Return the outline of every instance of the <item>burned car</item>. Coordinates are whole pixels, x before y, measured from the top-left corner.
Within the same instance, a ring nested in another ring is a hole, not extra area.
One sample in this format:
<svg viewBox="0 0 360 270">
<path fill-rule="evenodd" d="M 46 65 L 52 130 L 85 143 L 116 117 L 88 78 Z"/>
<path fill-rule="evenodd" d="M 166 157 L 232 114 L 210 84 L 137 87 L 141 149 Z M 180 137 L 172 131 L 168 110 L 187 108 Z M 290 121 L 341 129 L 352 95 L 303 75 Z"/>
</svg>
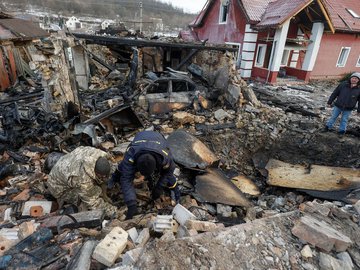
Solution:
<svg viewBox="0 0 360 270">
<path fill-rule="evenodd" d="M 168 76 L 163 76 L 155 80 L 149 84 L 146 88 L 144 92 L 139 98 L 139 102 L 141 106 L 145 109 L 149 110 L 150 113 L 155 114 L 167 113 L 168 112 L 185 108 L 192 104 L 197 92 L 197 87 L 195 83 L 189 78 L 186 75 L 169 73 L 171 74 Z"/>
</svg>

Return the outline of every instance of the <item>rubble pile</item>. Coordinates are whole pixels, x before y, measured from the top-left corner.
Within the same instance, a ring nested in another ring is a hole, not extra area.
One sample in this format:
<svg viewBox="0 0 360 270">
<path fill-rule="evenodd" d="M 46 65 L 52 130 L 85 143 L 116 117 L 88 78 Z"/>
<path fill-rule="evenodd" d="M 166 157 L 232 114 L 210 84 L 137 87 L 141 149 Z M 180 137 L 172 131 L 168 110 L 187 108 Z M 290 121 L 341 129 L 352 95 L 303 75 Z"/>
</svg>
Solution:
<svg viewBox="0 0 360 270">
<path fill-rule="evenodd" d="M 53 36 L 43 41 L 38 41 L 30 51 L 30 66 L 34 75 L 16 86 L 17 92 L 10 98 L 8 90 L 0 94 L 0 103 L 7 104 L 1 112 L 0 147 L 0 206 L 1 210 L 0 239 L 0 269 L 280 269 L 360 269 L 360 249 L 359 160 L 360 146 L 355 133 L 340 139 L 334 134 L 324 134 L 319 131 L 328 112 L 323 108 L 326 96 L 316 87 L 267 86 L 246 83 L 237 74 L 231 51 L 203 48 L 182 64 L 174 55 L 172 68 L 164 69 L 166 47 L 140 47 L 136 49 L 113 42 L 104 46 L 89 44 L 72 36 Z M 47 190 L 47 178 L 52 166 L 62 156 L 79 146 L 91 146 L 99 148 L 111 154 L 114 167 L 122 160 L 129 144 L 137 132 L 144 129 L 160 131 L 167 138 L 177 166 L 176 175 L 180 184 L 181 197 L 180 204 L 175 204 L 170 196 L 162 196 L 154 201 L 144 176 L 137 175 L 134 183 L 140 215 L 125 221 L 126 208 L 119 184 L 107 192 L 108 199 L 123 215 L 118 218 L 105 218 L 104 210 L 80 211 L 69 205 L 59 205 Z M 27 100 L 22 95 L 30 89 L 38 89 L 40 94 Z M 351 129 L 360 123 L 358 118 L 349 123 Z M 190 53 L 182 47 L 179 51 L 183 58 Z M 334 179 L 330 175 L 340 175 L 342 180 Z"/>
</svg>

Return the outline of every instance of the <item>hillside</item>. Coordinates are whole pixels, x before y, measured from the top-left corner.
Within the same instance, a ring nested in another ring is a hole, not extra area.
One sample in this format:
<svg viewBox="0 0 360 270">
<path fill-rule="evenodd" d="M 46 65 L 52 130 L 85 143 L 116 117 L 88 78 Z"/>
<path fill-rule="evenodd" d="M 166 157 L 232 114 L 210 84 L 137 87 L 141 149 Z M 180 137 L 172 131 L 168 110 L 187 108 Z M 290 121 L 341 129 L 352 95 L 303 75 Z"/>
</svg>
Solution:
<svg viewBox="0 0 360 270">
<path fill-rule="evenodd" d="M 65 16 L 79 15 L 92 16 L 110 19 L 118 19 L 122 21 L 140 21 L 140 2 L 142 2 L 143 8 L 143 20 L 145 23 L 151 19 L 149 18 L 163 18 L 163 23 L 171 28 L 185 28 L 194 18 L 195 14 L 191 14 L 185 13 L 182 9 L 174 7 L 170 4 L 152 0 L 105 0 L 101 1 L 89 0 L 10 0 L 3 0 L 2 3 L 4 11 L 21 11 L 34 10 L 45 11 Z"/>
</svg>

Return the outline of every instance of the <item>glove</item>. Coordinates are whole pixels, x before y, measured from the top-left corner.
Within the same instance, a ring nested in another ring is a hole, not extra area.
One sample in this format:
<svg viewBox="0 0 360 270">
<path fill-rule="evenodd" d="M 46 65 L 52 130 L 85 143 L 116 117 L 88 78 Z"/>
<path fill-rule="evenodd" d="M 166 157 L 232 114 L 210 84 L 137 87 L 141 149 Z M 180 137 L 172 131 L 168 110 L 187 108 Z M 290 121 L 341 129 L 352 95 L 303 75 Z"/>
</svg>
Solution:
<svg viewBox="0 0 360 270">
<path fill-rule="evenodd" d="M 126 216 L 126 220 L 132 219 L 134 216 L 138 214 L 137 207 L 135 203 L 134 205 L 132 205 L 128 206 L 128 210 Z"/>
</svg>

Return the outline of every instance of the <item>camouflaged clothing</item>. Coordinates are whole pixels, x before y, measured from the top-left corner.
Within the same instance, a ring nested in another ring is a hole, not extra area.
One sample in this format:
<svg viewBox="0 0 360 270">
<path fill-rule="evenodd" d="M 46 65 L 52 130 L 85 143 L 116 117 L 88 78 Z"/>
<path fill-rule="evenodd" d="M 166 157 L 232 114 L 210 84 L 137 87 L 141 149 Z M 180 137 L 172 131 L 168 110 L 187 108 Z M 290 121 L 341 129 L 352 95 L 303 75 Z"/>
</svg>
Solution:
<svg viewBox="0 0 360 270">
<path fill-rule="evenodd" d="M 80 146 L 70 153 L 60 158 L 50 172 L 48 180 L 48 188 L 51 194 L 58 200 L 60 204 L 67 202 L 79 206 L 82 202 L 89 210 L 98 209 L 104 209 L 107 216 L 112 216 L 117 210 L 117 208 L 109 203 L 104 201 L 101 187 L 102 181 L 98 178 L 97 178 L 94 170 L 97 159 L 101 157 L 107 157 L 107 153 L 98 149 L 91 147 Z"/>
</svg>

